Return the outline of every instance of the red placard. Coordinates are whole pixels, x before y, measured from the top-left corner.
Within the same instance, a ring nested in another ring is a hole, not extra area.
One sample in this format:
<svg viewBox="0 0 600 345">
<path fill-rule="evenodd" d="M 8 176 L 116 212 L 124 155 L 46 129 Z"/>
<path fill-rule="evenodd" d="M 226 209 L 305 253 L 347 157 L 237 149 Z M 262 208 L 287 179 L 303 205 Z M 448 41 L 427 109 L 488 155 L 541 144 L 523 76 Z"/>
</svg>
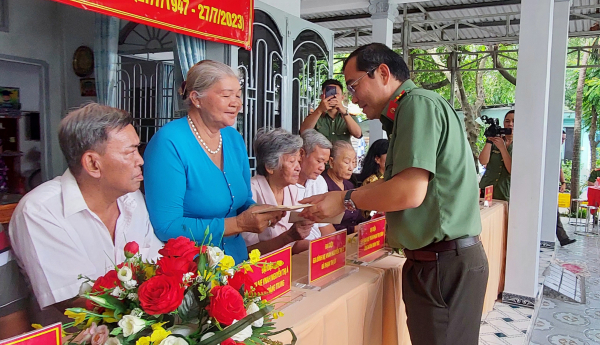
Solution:
<svg viewBox="0 0 600 345">
<path fill-rule="evenodd" d="M 258 267 L 253 267 L 253 272 L 248 272 L 249 276 L 259 285 L 264 287 L 270 292 L 262 298 L 268 301 L 270 301 L 290 291 L 291 285 L 291 271 L 292 267 L 291 265 L 292 249 L 291 244 L 283 248 L 261 256 L 260 262 L 276 263 L 280 261 L 284 262 L 282 266 L 276 268 Z"/>
<path fill-rule="evenodd" d="M 347 234 L 346 230 L 340 230 L 329 235 L 310 241 L 309 248 L 309 283 L 326 276 L 344 267 L 346 262 L 346 240 Z"/>
<path fill-rule="evenodd" d="M 493 187 L 492 185 L 485 187 L 485 196 L 484 200 L 487 201 L 489 206 L 493 205 L 492 204 L 493 192 Z"/>
<path fill-rule="evenodd" d="M 385 227 L 386 221 L 384 216 L 370 221 L 359 224 L 356 228 L 358 232 L 358 254 L 357 258 L 360 259 L 365 257 L 383 248 L 385 243 Z"/>
<path fill-rule="evenodd" d="M 252 43 L 252 34 L 254 9 L 252 0 L 221 1 L 217 0 L 53 0 L 66 4 L 92 11 L 175 32 L 208 40 L 240 46 L 250 51 Z"/>
<path fill-rule="evenodd" d="M 23 334 L 19 336 L 4 340 L 0 341 L 0 345 L 61 345 L 62 327 L 61 323 L 57 323 L 34 331 Z"/>
</svg>

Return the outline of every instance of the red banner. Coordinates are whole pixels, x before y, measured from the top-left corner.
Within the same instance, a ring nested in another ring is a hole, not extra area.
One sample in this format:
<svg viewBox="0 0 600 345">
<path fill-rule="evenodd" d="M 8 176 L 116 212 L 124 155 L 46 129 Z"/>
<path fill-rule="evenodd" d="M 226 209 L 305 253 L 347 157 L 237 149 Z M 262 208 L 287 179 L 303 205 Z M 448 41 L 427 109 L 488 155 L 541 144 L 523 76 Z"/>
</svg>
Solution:
<svg viewBox="0 0 600 345">
<path fill-rule="evenodd" d="M 492 205 L 493 193 L 493 185 L 492 185 L 485 187 L 485 196 L 484 200 L 488 202 L 488 206 L 490 206 Z"/>
<path fill-rule="evenodd" d="M 96 12 L 190 36 L 193 36 L 208 40 L 240 46 L 250 51 L 252 43 L 253 16 L 254 12 L 253 0 L 220 1 L 216 0 L 53 0 L 55 1 Z"/>
<path fill-rule="evenodd" d="M 254 267 L 252 272 L 248 272 L 249 276 L 259 285 L 264 287 L 269 291 L 268 295 L 262 297 L 268 301 L 273 300 L 290 291 L 291 285 L 291 270 L 292 246 L 287 246 L 283 248 L 261 256 L 260 262 L 269 263 L 276 263 L 279 261 L 283 262 L 283 265 L 276 268 L 262 267 Z"/>
<path fill-rule="evenodd" d="M 380 218 L 359 224 L 356 228 L 358 232 L 358 239 L 359 243 L 358 248 L 358 259 L 361 259 L 383 248 L 385 243 L 385 223 L 386 225 L 385 217 L 380 217 Z"/>
<path fill-rule="evenodd" d="M 310 241 L 309 248 L 309 283 L 326 276 L 344 267 L 346 259 L 346 240 L 347 234 L 346 230 L 341 230 L 329 235 Z"/>
<path fill-rule="evenodd" d="M 24 334 L 13 338 L 7 339 L 0 341 L 0 345 L 61 345 L 62 329 L 62 325 L 59 323 L 53 325 L 46 327 L 30 332 Z"/>
</svg>

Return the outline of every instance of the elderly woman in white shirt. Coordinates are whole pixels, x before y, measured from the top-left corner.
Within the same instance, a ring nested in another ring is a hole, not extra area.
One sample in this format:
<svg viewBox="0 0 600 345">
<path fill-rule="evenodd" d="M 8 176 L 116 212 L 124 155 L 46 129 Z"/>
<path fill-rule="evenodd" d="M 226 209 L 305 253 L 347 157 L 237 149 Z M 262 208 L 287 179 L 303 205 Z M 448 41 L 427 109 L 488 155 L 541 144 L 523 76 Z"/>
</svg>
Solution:
<svg viewBox="0 0 600 345">
<path fill-rule="evenodd" d="M 251 178 L 251 187 L 254 200 L 259 204 L 291 206 L 298 204 L 298 191 L 296 186 L 300 173 L 300 152 L 303 142 L 299 136 L 292 134 L 280 128 L 270 130 L 260 129 L 255 138 L 254 147 L 257 163 L 257 175 Z M 242 234 L 249 251 L 259 249 L 263 254 L 283 247 L 288 244 L 304 239 L 310 234 L 313 222 L 305 221 L 294 223 L 289 222 L 289 211 L 278 223 L 273 224 L 260 234 L 247 232 Z"/>
</svg>

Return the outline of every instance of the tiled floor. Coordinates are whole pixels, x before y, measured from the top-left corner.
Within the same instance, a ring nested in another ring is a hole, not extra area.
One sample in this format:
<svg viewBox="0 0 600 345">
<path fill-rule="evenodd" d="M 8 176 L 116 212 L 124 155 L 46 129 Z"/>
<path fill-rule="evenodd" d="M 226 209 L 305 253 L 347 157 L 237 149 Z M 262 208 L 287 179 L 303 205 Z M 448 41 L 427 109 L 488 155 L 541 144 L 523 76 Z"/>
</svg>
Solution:
<svg viewBox="0 0 600 345">
<path fill-rule="evenodd" d="M 534 310 L 530 308 L 521 307 L 495 302 L 494 310 L 487 315 L 481 324 L 479 345 L 514 344 L 523 344 L 526 338 L 526 334 L 531 322 L 532 315 Z M 541 248 L 540 253 L 540 275 L 550 263 L 554 252 L 553 249 Z"/>
<path fill-rule="evenodd" d="M 559 261 L 577 264 L 587 269 L 585 285 L 586 293 L 586 304 L 581 304 L 564 300 L 556 296 L 544 294 L 533 328 L 530 345 L 554 344 L 561 345 L 600 345 L 600 237 L 587 237 L 573 234 L 573 227 L 565 227 L 571 238 L 576 238 L 577 242 L 564 247 L 557 246 L 555 257 Z"/>
<path fill-rule="evenodd" d="M 496 302 L 493 311 L 489 313 L 481 324 L 479 345 L 488 345 L 523 344 L 527 330 L 531 322 L 531 318 L 533 313 L 533 309 L 529 308 L 514 306 Z"/>
</svg>

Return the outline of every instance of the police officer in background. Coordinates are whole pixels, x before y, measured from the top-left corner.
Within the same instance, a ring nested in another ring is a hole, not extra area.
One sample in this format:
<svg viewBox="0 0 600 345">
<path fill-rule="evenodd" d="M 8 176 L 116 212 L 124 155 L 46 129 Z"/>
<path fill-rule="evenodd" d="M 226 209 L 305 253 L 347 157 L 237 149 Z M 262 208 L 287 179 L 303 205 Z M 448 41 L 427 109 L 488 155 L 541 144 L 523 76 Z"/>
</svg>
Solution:
<svg viewBox="0 0 600 345">
<path fill-rule="evenodd" d="M 461 116 L 437 93 L 419 88 L 409 78 L 409 70 L 403 59 L 383 44 L 374 43 L 356 49 L 345 61 L 343 71 L 353 102 L 358 104 L 369 119 L 379 119 L 388 134 L 389 142 L 384 179 L 355 190 L 327 193 L 302 200 L 315 205 L 304 210 L 302 216 L 317 220 L 336 215 L 347 209 L 366 209 L 386 212 L 388 244 L 395 248 L 404 248 L 407 260 L 403 268 L 402 293 L 406 308 L 412 345 L 477 345 L 488 274 L 487 258 L 479 238 L 481 227 L 476 172 Z"/>
</svg>

